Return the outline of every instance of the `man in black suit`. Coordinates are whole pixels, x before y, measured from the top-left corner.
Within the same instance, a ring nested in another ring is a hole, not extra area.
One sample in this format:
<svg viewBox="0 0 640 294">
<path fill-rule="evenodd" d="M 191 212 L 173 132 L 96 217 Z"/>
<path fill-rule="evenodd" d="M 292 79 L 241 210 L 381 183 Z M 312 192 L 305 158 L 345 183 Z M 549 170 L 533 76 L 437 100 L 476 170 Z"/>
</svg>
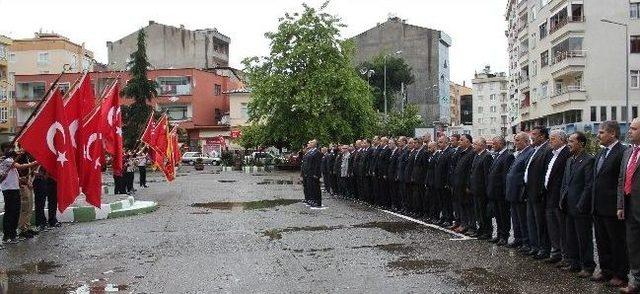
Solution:
<svg viewBox="0 0 640 294">
<path fill-rule="evenodd" d="M 401 149 L 397 147 L 396 140 L 394 139 L 390 139 L 388 145 L 390 152 L 389 156 L 388 165 L 385 174 L 385 180 L 387 184 L 388 189 L 385 201 L 385 207 L 389 209 L 393 209 L 396 207 L 394 202 L 398 195 L 396 176 L 396 172 L 398 167 L 398 163 L 401 152 Z"/>
<path fill-rule="evenodd" d="M 321 169 L 322 153 L 317 148 L 317 142 L 315 139 L 309 141 L 307 146 L 308 150 L 304 155 L 301 168 L 301 175 L 303 180 L 305 199 L 312 208 L 321 208 L 322 204 L 320 184 L 319 180 L 321 176 Z"/>
<path fill-rule="evenodd" d="M 359 200 L 362 201 L 367 201 L 369 193 L 369 188 L 370 190 L 367 171 L 368 165 L 368 158 L 370 150 L 370 139 L 363 139 L 362 142 L 361 149 L 359 161 L 357 168 L 359 176 L 359 195 L 360 193 Z"/>
<path fill-rule="evenodd" d="M 462 150 L 459 146 L 460 136 L 459 134 L 454 134 L 450 136 L 450 142 L 452 150 L 451 155 L 449 159 L 449 163 L 447 179 L 447 185 L 448 185 L 451 197 L 450 197 L 452 205 L 452 219 L 451 221 L 452 225 L 448 228 L 454 230 L 458 229 L 460 225 L 461 206 L 460 201 L 456 196 L 458 196 L 454 193 L 455 179 L 454 172 Z"/>
<path fill-rule="evenodd" d="M 424 182 L 425 180 L 426 171 L 427 151 L 423 139 L 419 137 L 415 139 L 416 147 L 416 151 L 413 157 L 413 166 L 411 176 L 412 191 L 411 212 L 416 216 L 421 217 L 425 211 L 422 210 L 425 190 Z"/>
<path fill-rule="evenodd" d="M 565 240 L 565 227 L 564 218 L 559 209 L 559 203 L 562 186 L 562 181 L 567 161 L 571 153 L 566 145 L 567 143 L 567 136 L 565 132 L 561 130 L 553 130 L 550 134 L 549 141 L 549 145 L 552 149 L 552 157 L 545 172 L 544 183 L 544 194 L 548 234 L 551 246 L 550 257 L 545 262 L 553 264 L 559 262 L 564 258 L 566 259 Z"/>
<path fill-rule="evenodd" d="M 514 136 L 514 144 L 516 151 L 514 155 L 514 160 L 510 167 L 506 177 L 506 200 L 510 203 L 513 226 L 513 232 L 514 241 L 507 246 L 513 248 L 517 248 L 522 252 L 530 252 L 526 214 L 526 204 L 525 200 L 526 192 L 523 178 L 529 160 L 534 150 L 530 145 L 530 136 L 524 132 L 520 132 Z"/>
<path fill-rule="evenodd" d="M 534 149 L 533 154 L 529 160 L 525 172 L 524 179 L 526 188 L 527 216 L 530 250 L 527 254 L 532 256 L 536 259 L 541 260 L 549 257 L 550 247 L 546 227 L 546 222 L 544 206 L 544 178 L 547 167 L 552 155 L 548 140 L 548 132 L 546 128 L 541 126 L 535 126 L 531 132 Z"/>
<path fill-rule="evenodd" d="M 486 140 L 481 137 L 476 137 L 473 143 L 473 147 L 475 155 L 472 162 L 469 183 L 473 206 L 473 214 L 471 232 L 469 236 L 478 238 L 483 240 L 490 239 L 492 231 L 490 223 L 490 219 L 487 213 L 487 179 L 493 159 L 487 150 Z M 473 232 L 476 223 L 478 224 L 477 229 Z"/>
<path fill-rule="evenodd" d="M 331 172 L 332 178 L 334 182 L 333 184 L 335 188 L 334 189 L 334 195 L 343 196 L 344 191 L 342 185 L 339 184 L 340 180 L 339 182 L 341 171 L 341 167 L 343 155 L 343 154 L 340 143 L 335 146 L 335 159 L 331 168 Z"/>
<path fill-rule="evenodd" d="M 451 190 L 448 184 L 448 174 L 449 164 L 454 148 L 449 145 L 449 138 L 445 135 L 444 135 L 437 138 L 438 150 L 437 160 L 433 166 L 434 178 L 434 189 L 435 197 L 438 197 L 439 209 L 441 212 L 441 219 L 436 220 L 436 224 L 444 226 L 449 226 L 452 221 Z"/>
<path fill-rule="evenodd" d="M 392 194 L 396 212 L 404 209 L 404 200 L 406 197 L 406 188 L 404 175 L 404 171 L 407 164 L 410 150 L 407 143 L 407 138 L 403 136 L 398 138 L 397 142 L 399 150 L 399 154 L 396 172 L 395 174 L 396 188 L 397 193 Z"/>
<path fill-rule="evenodd" d="M 494 152 L 494 159 L 489 170 L 489 174 L 487 180 L 487 196 L 490 203 L 489 205 L 491 213 L 488 215 L 495 217 L 497 226 L 497 235 L 492 241 L 500 246 L 507 245 L 509 234 L 511 228 L 510 209 L 509 205 L 506 200 L 506 180 L 509 169 L 514 158 L 510 151 L 507 150 L 505 139 L 501 136 L 493 137 L 492 144 Z M 491 222 L 491 218 L 488 220 Z"/>
<path fill-rule="evenodd" d="M 324 179 L 325 183 L 329 183 L 328 184 L 330 188 L 330 194 L 332 195 L 336 193 L 337 189 L 335 179 L 335 172 L 334 168 L 336 160 L 337 154 L 334 144 L 330 144 L 328 149 L 329 157 L 327 160 L 327 164 L 326 166 L 328 173 L 328 177 Z"/>
<path fill-rule="evenodd" d="M 634 118 L 630 125 L 628 137 L 632 147 L 625 150 L 621 164 L 618 184 L 617 207 L 617 215 L 620 220 L 625 220 L 626 229 L 627 249 L 630 269 L 628 286 L 624 288 L 619 288 L 621 293 L 640 293 L 640 178 L 638 175 L 638 158 L 640 158 L 640 118 Z"/>
<path fill-rule="evenodd" d="M 606 282 L 615 287 L 622 287 L 626 282 L 629 268 L 625 234 L 625 223 L 617 218 L 617 189 L 621 163 L 625 148 L 619 141 L 620 135 L 620 127 L 616 121 L 605 121 L 600 125 L 597 137 L 600 144 L 605 147 L 596 155 L 594 169 L 594 179 L 592 189 L 591 213 L 594 217 L 594 225 L 600 272 L 594 275 L 590 280 L 598 282 Z"/>
<path fill-rule="evenodd" d="M 587 154 L 584 149 L 587 143 L 587 139 L 583 132 L 576 132 L 570 136 L 568 145 L 571 152 L 571 156 L 567 163 L 563 179 L 561 196 L 560 201 L 560 208 L 566 215 L 566 241 L 565 248 L 569 265 L 562 269 L 572 271 L 580 271 L 578 275 L 581 277 L 590 277 L 595 267 L 593 247 L 593 232 L 592 219 L 590 214 L 591 204 L 591 198 L 593 179 L 593 157 Z"/>
<path fill-rule="evenodd" d="M 472 149 L 471 145 L 472 139 L 471 135 L 467 134 L 462 134 L 460 137 L 460 141 L 458 159 L 452 176 L 453 180 L 453 192 L 457 207 L 457 211 L 460 213 L 458 226 L 454 231 L 461 233 L 466 233 L 468 229 L 473 227 L 472 221 L 472 200 L 470 195 L 469 182 L 471 167 L 475 154 Z"/>
<path fill-rule="evenodd" d="M 368 202 L 372 205 L 375 205 L 376 198 L 379 198 L 379 182 L 376 173 L 378 165 L 378 155 L 382 148 L 379 136 L 375 136 L 373 140 L 372 151 L 369 164 L 369 169 L 368 171 L 370 179 L 371 194 Z"/>
<path fill-rule="evenodd" d="M 391 149 L 388 146 L 389 139 L 386 137 L 382 137 L 380 140 L 380 149 L 377 155 L 376 168 L 376 176 L 378 184 L 378 189 L 379 191 L 377 195 L 376 202 L 375 200 L 376 205 L 384 207 L 386 204 L 387 195 L 389 191 L 388 183 L 386 179 L 389 163 Z"/>
<path fill-rule="evenodd" d="M 415 139 L 411 138 L 408 140 L 409 152 L 406 164 L 404 166 L 403 176 L 405 185 L 405 197 L 406 197 L 403 201 L 403 207 L 402 211 L 407 214 L 411 212 L 411 209 L 413 194 L 412 173 L 415 160 L 415 156 L 417 151 L 417 145 Z"/>
<path fill-rule="evenodd" d="M 429 142 L 427 146 L 428 152 L 426 175 L 425 184 L 425 201 L 423 202 L 424 206 L 423 210 L 425 211 L 426 215 L 426 220 L 430 222 L 434 222 L 439 221 L 440 215 L 440 206 L 438 196 L 435 190 L 435 167 L 441 153 L 441 150 L 438 150 L 436 142 Z"/>
<path fill-rule="evenodd" d="M 326 147 L 322 147 L 321 152 L 323 155 L 322 159 L 321 164 L 322 175 L 325 192 L 330 193 L 328 194 L 332 193 L 330 184 L 328 183 L 329 175 L 330 175 L 329 170 L 329 160 L 331 156 L 330 152 L 328 152 L 328 148 Z"/>
</svg>

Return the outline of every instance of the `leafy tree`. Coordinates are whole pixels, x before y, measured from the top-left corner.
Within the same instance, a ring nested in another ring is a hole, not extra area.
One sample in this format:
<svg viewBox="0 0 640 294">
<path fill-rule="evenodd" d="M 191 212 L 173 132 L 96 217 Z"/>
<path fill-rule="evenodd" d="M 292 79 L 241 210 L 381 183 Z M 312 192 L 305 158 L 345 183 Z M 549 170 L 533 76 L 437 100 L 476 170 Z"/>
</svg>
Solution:
<svg viewBox="0 0 640 294">
<path fill-rule="evenodd" d="M 386 53 L 381 53 L 373 58 L 373 60 L 361 63 L 357 68 L 362 78 L 370 84 L 374 99 L 374 106 L 379 112 L 384 112 L 384 70 L 385 56 L 386 54 L 387 80 L 387 107 L 389 111 L 393 108 L 395 97 L 401 90 L 402 82 L 405 86 L 412 84 L 415 78 L 411 72 L 411 68 L 402 57 Z"/>
<path fill-rule="evenodd" d="M 377 118 L 372 105 L 372 97 L 365 81 L 360 78 L 350 62 L 354 51 L 353 43 L 339 40 L 339 29 L 344 26 L 338 17 L 322 12 L 328 4 L 326 3 L 317 10 L 303 3 L 303 13 L 286 14 L 280 19 L 277 31 L 264 34 L 271 42 L 269 56 L 248 58 L 243 61 L 252 93 L 252 99 L 248 104 L 251 126 L 243 131 L 243 136 L 256 132 L 254 136 L 244 138 L 245 146 L 256 145 L 283 147 L 298 149 L 311 138 L 316 138 L 323 142 L 339 141 L 350 142 L 357 138 L 370 135 L 375 127 Z"/>
<path fill-rule="evenodd" d="M 150 65 L 146 54 L 145 35 L 144 30 L 140 29 L 138 34 L 137 45 L 137 50 L 130 55 L 131 60 L 127 65 L 131 77 L 126 86 L 122 88 L 121 95 L 128 99 L 134 99 L 133 103 L 127 107 L 122 107 L 124 144 L 126 148 L 134 148 L 143 130 L 151 112 L 151 108 L 147 103 L 157 96 L 157 82 L 147 79 L 147 69 Z"/>
<path fill-rule="evenodd" d="M 405 107 L 404 111 L 391 111 L 388 118 L 387 122 L 381 122 L 380 127 L 380 133 L 385 134 L 391 136 L 408 136 L 412 137 L 414 134 L 415 128 L 422 124 L 422 119 L 419 114 L 419 110 L 417 106 L 413 105 L 409 105 Z"/>
</svg>

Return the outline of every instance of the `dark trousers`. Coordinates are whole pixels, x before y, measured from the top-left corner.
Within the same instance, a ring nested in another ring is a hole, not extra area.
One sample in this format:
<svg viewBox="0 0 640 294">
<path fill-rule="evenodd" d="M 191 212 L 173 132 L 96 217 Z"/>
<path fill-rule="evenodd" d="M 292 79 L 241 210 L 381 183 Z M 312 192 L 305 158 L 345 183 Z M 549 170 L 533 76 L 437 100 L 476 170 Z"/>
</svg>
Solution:
<svg viewBox="0 0 640 294">
<path fill-rule="evenodd" d="M 459 192 L 453 191 L 452 196 L 453 217 L 453 219 L 458 225 L 462 225 L 462 219 L 461 217 L 463 213 L 463 207 L 462 202 L 460 198 L 457 194 Z"/>
<path fill-rule="evenodd" d="M 4 211 L 5 211 L 3 219 L 3 240 L 13 239 L 17 237 L 17 229 L 19 220 L 21 205 L 20 190 L 4 190 L 2 191 L 4 202 Z"/>
<path fill-rule="evenodd" d="M 566 253 L 569 263 L 575 267 L 581 268 L 585 270 L 593 270 L 595 266 L 593 248 L 593 231 L 592 220 L 590 216 L 576 215 L 567 215 L 566 220 Z"/>
<path fill-rule="evenodd" d="M 128 192 L 133 192 L 134 190 L 133 185 L 134 187 L 134 172 L 126 172 L 125 175 L 125 191 Z"/>
<path fill-rule="evenodd" d="M 630 275 L 629 284 L 640 288 L 640 219 L 638 216 L 634 216 L 632 212 L 633 211 L 632 207 L 634 203 L 630 202 L 629 196 L 625 196 L 625 217 L 626 233 L 628 253 L 629 257 Z"/>
<path fill-rule="evenodd" d="M 404 188 L 404 183 L 397 181 L 393 181 L 392 188 L 392 189 L 389 194 L 392 209 L 399 210 L 401 207 L 401 203 L 402 203 L 401 199 Z"/>
<path fill-rule="evenodd" d="M 559 208 L 546 208 L 546 220 L 548 233 L 550 244 L 550 256 L 553 257 L 561 256 L 566 259 L 566 230 L 565 217 Z"/>
<path fill-rule="evenodd" d="M 339 187 L 338 191 L 341 196 L 345 196 L 346 197 L 348 193 L 348 178 L 346 177 L 339 177 L 338 183 Z"/>
<path fill-rule="evenodd" d="M 594 216 L 594 225 L 599 264 L 603 274 L 607 276 L 612 276 L 623 280 L 627 280 L 627 274 L 629 270 L 629 263 L 627 253 L 625 225 L 624 221 L 616 219 L 618 217 Z"/>
<path fill-rule="evenodd" d="M 475 220 L 474 211 L 474 204 L 471 195 L 464 195 L 460 202 L 461 204 L 461 209 L 460 220 L 461 224 L 468 229 L 475 231 L 477 229 Z"/>
<path fill-rule="evenodd" d="M 391 188 L 390 186 L 392 182 L 386 179 L 382 178 L 380 180 L 380 185 L 379 187 L 381 196 L 380 197 L 380 205 L 381 205 L 386 208 L 390 206 L 390 198 L 389 193 L 391 192 Z"/>
<path fill-rule="evenodd" d="M 403 205 L 402 209 L 408 212 L 411 210 L 411 201 L 413 193 L 413 186 L 411 183 L 407 182 L 405 182 L 405 189 L 403 197 Z"/>
<path fill-rule="evenodd" d="M 440 209 L 439 199 L 435 188 L 431 187 L 426 187 L 425 194 L 425 203 L 424 201 L 425 208 L 424 208 L 426 212 L 428 217 L 434 220 L 440 219 L 440 215 L 441 207 Z"/>
<path fill-rule="evenodd" d="M 139 183 L 140 187 L 145 187 L 146 185 L 146 166 L 138 166 L 139 172 Z"/>
<path fill-rule="evenodd" d="M 420 215 L 424 214 L 423 213 L 422 206 L 423 208 L 422 202 L 424 198 L 424 185 L 420 183 L 412 183 L 412 192 L 411 207 L 411 211 Z"/>
<path fill-rule="evenodd" d="M 113 176 L 114 180 L 114 194 L 126 194 L 126 184 L 124 178 L 124 176 L 119 176 L 115 175 Z"/>
<path fill-rule="evenodd" d="M 451 199 L 451 193 L 449 189 L 445 188 L 441 189 L 436 189 L 436 194 L 439 200 L 439 202 L 441 206 L 442 216 L 441 218 L 443 221 L 450 222 L 452 221 L 453 209 Z"/>
<path fill-rule="evenodd" d="M 35 210 L 35 218 L 37 226 L 54 225 L 57 223 L 56 213 L 57 205 L 57 193 L 55 189 L 55 185 L 53 185 L 47 180 L 36 179 L 33 183 L 34 190 Z M 48 202 L 47 209 L 48 215 L 48 219 L 45 215 L 44 209 L 46 201 Z"/>
<path fill-rule="evenodd" d="M 522 202 L 510 202 L 511 212 L 514 234 L 514 242 L 519 242 L 525 245 L 529 245 L 528 223 L 526 218 L 527 214 L 527 210 L 526 203 Z"/>
<path fill-rule="evenodd" d="M 307 201 L 310 205 L 315 206 L 321 206 L 322 197 L 321 196 L 320 179 L 313 177 L 303 177 L 303 192 L 305 197 L 305 201 Z"/>
<path fill-rule="evenodd" d="M 540 202 L 527 201 L 527 220 L 529 236 L 529 244 L 531 248 L 537 250 L 539 254 L 544 255 L 548 255 L 550 251 L 549 239 L 547 234 L 546 225 L 546 221 L 544 204 Z"/>
<path fill-rule="evenodd" d="M 496 229 L 498 238 L 505 241 L 508 241 L 511 228 L 511 212 L 509 203 L 502 199 L 500 200 L 492 200 L 492 212 L 490 216 L 495 217 L 496 221 L 497 228 Z M 491 221 L 491 219 L 488 220 Z"/>
<path fill-rule="evenodd" d="M 492 231 L 491 220 L 487 210 L 488 206 L 488 202 L 486 197 L 474 197 L 474 208 L 475 220 L 478 224 L 478 233 L 484 235 L 491 235 Z"/>
</svg>

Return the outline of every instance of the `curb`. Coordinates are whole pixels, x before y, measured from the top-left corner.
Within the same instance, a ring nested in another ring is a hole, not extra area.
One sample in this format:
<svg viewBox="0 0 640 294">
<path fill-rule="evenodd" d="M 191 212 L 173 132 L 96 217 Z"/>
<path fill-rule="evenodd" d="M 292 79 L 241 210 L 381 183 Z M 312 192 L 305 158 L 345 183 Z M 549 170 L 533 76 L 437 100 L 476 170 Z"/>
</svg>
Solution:
<svg viewBox="0 0 640 294">
<path fill-rule="evenodd" d="M 114 202 L 107 204 L 102 204 L 100 208 L 90 206 L 70 207 L 63 212 L 64 213 L 57 212 L 57 218 L 59 222 L 69 223 L 74 222 L 84 222 L 130 216 L 152 212 L 158 209 L 158 203 L 151 201 L 136 201 L 131 195 L 127 199 Z M 2 229 L 2 223 L 4 215 L 4 212 L 0 214 L 0 229 Z M 35 224 L 35 214 L 32 218 L 32 224 Z"/>
</svg>

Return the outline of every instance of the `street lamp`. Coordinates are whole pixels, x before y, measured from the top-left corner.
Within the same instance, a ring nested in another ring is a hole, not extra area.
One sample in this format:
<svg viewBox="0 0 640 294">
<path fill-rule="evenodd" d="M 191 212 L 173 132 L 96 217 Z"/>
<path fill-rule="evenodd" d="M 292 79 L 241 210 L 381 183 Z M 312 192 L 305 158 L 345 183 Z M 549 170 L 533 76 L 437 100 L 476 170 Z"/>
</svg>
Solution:
<svg viewBox="0 0 640 294">
<path fill-rule="evenodd" d="M 626 72 L 625 74 L 626 80 L 626 84 L 625 82 L 626 87 L 625 91 L 626 97 L 626 105 L 625 122 L 627 125 L 627 130 L 631 120 L 629 116 L 630 109 L 629 108 L 629 52 L 629 44 L 628 25 L 626 24 L 606 19 L 601 19 L 601 22 L 615 25 L 625 27 L 625 52 L 626 64 L 625 68 Z"/>
<path fill-rule="evenodd" d="M 384 79 L 383 83 L 384 83 L 383 87 L 384 107 L 384 111 L 385 119 L 387 116 L 387 92 L 386 87 L 387 89 L 387 67 L 386 65 L 387 57 L 391 55 L 392 54 L 385 54 L 383 58 L 384 70 Z M 399 50 L 393 53 L 394 55 L 398 55 L 402 53 L 403 52 Z"/>
<path fill-rule="evenodd" d="M 367 76 L 367 80 L 369 87 L 370 85 L 370 79 L 375 73 L 376 72 L 372 69 L 368 69 L 363 67 L 360 71 L 362 75 L 366 75 Z"/>
</svg>

